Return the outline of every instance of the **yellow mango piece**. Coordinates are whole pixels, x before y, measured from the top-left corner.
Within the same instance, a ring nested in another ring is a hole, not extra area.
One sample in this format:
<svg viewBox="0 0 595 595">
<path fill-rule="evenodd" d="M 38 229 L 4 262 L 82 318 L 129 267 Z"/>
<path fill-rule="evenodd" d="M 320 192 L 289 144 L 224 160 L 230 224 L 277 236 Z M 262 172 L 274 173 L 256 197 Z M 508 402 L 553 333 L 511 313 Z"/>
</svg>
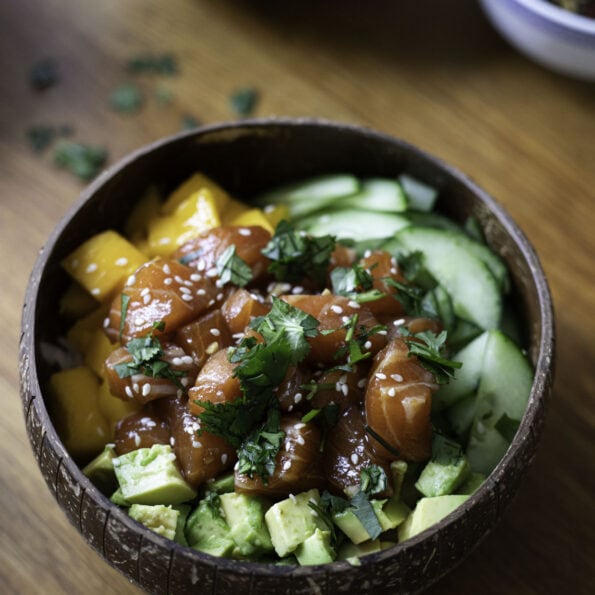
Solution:
<svg viewBox="0 0 595 595">
<path fill-rule="evenodd" d="M 110 435 L 110 440 L 113 440 L 115 427 L 118 422 L 129 415 L 136 412 L 141 409 L 141 405 L 132 400 L 125 401 L 111 394 L 108 382 L 104 380 L 98 390 L 98 406 L 101 413 L 107 421 Z"/>
<path fill-rule="evenodd" d="M 60 263 L 72 277 L 77 281 L 97 300 L 102 301 L 110 297 L 125 283 L 126 279 L 140 267 L 148 258 L 117 232 L 109 230 L 94 236 L 85 242 Z"/>
<path fill-rule="evenodd" d="M 51 375 L 49 383 L 52 399 L 52 409 L 57 430 L 66 448 L 77 461 L 84 462 L 89 460 L 98 454 L 109 440 L 110 434 L 108 424 L 99 409 L 98 403 L 99 381 L 95 375 L 89 368 L 83 366 L 58 372 Z"/>
<path fill-rule="evenodd" d="M 85 350 L 85 364 L 95 372 L 100 377 L 104 377 L 104 367 L 105 361 L 111 352 L 118 348 L 120 344 L 112 344 L 101 327 L 91 333 L 91 336 Z"/>
<path fill-rule="evenodd" d="M 268 230 L 269 232 L 274 233 L 274 229 L 270 222 L 261 209 L 253 208 L 241 214 L 230 221 L 230 225 L 243 226 L 254 226 L 258 225 Z"/>
<path fill-rule="evenodd" d="M 146 238 L 148 225 L 151 220 L 159 215 L 161 207 L 161 198 L 156 188 L 151 185 L 132 210 L 126 221 L 124 228 L 124 232 L 134 245 L 136 245 Z"/>
<path fill-rule="evenodd" d="M 197 172 L 179 186 L 176 190 L 171 193 L 162 206 L 161 211 L 162 215 L 170 215 L 174 213 L 180 204 L 198 192 L 205 189 L 209 191 L 214 200 L 219 212 L 221 212 L 225 209 L 228 202 L 231 199 L 228 193 L 216 183 L 202 173 Z"/>
<path fill-rule="evenodd" d="M 170 254 L 187 241 L 210 229 L 220 226 L 221 222 L 217 206 L 217 202 L 210 190 L 203 188 L 179 204 L 175 211 L 172 215 L 157 218 L 152 220 L 149 225 L 148 242 L 152 256 L 166 256 Z"/>
<path fill-rule="evenodd" d="M 76 282 L 72 281 L 65 293 L 61 296 L 59 306 L 60 314 L 69 319 L 78 319 L 85 316 L 98 307 L 99 303 L 83 288 Z"/>
<path fill-rule="evenodd" d="M 82 353 L 86 353 L 92 340 L 94 333 L 99 329 L 103 329 L 103 323 L 109 312 L 111 304 L 106 303 L 75 322 L 70 328 L 67 333 L 67 338 L 71 345 L 78 351 Z"/>
<path fill-rule="evenodd" d="M 263 212 L 265 216 L 271 224 L 274 229 L 281 220 L 290 220 L 290 213 L 289 209 L 287 205 L 277 204 L 279 205 L 270 205 L 264 208 Z"/>
<path fill-rule="evenodd" d="M 221 215 L 222 224 L 227 225 L 235 218 L 244 213 L 250 210 L 251 207 L 235 199 L 231 198 L 227 204 L 225 209 Z"/>
</svg>

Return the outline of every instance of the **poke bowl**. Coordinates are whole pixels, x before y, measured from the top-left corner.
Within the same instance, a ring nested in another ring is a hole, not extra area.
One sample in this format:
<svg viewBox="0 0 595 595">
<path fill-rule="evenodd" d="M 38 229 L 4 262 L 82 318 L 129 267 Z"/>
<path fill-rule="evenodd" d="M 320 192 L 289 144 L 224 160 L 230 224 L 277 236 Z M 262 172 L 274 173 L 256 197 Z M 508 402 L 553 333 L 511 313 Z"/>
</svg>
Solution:
<svg viewBox="0 0 595 595">
<path fill-rule="evenodd" d="M 544 421 L 553 375 L 554 322 L 548 286 L 533 247 L 500 205 L 465 175 L 406 142 L 360 127 L 310 119 L 264 119 L 214 125 L 175 135 L 140 149 L 103 173 L 82 195 L 53 231 L 34 266 L 25 300 L 20 349 L 21 393 L 28 435 L 42 475 L 70 522 L 107 562 L 150 593 L 211 593 L 420 592 L 449 572 L 484 539 L 502 517 L 535 454 Z M 171 311 L 158 308 L 152 321 L 143 306 L 178 282 L 180 303 L 195 306 L 211 320 L 202 355 L 191 349 L 167 356 Z M 413 396 L 404 424 L 421 415 L 423 429 L 410 440 L 407 428 L 394 438 L 372 403 L 392 404 L 400 374 L 386 365 L 399 345 L 402 362 L 423 388 Z M 219 420 L 221 391 L 213 391 L 206 370 L 219 355 L 224 366 L 237 365 L 225 383 L 237 382 L 232 404 L 249 403 L 255 385 L 268 404 L 243 431 L 237 428 L 255 409 L 247 407 Z M 173 215 L 183 211 L 190 195 L 212 205 L 220 192 L 227 207 L 205 231 L 168 234 Z M 430 282 L 418 290 L 409 276 L 396 276 L 402 264 L 390 255 L 383 276 L 375 275 L 390 244 L 394 254 L 422 254 Z M 297 263 L 278 256 L 288 246 L 323 254 L 322 239 L 332 244 L 315 279 L 312 261 L 292 279 L 282 277 Z M 205 248 L 194 244 L 227 226 L 239 234 L 211 264 L 200 264 Z M 390 319 L 382 309 L 367 327 L 364 316 L 391 291 L 408 295 L 424 311 L 413 316 L 404 300 L 389 299 Z M 152 467 L 159 458 L 158 473 L 168 476 L 168 490 L 139 488 L 138 469 Z M 211 437 L 217 444 L 216 471 L 207 477 L 192 459 Z M 290 481 L 286 476 L 307 428 L 313 428 L 318 440 Z M 253 297 L 247 328 L 238 333 L 229 303 L 240 295 Z M 246 372 L 274 344 L 288 346 L 266 371 Z M 497 387 L 503 368 L 484 364 L 485 354 L 507 353 L 503 366 L 518 369 Z M 466 410 L 468 423 L 457 435 L 447 423 L 453 409 Z M 161 441 L 133 426 L 140 418 L 153 429 L 164 421 L 166 438 Z M 245 443 L 257 431 L 259 453 L 273 452 L 260 467 Z M 342 453 L 334 429 L 342 425 L 345 444 L 356 434 L 363 436 L 351 452 Z M 101 408 L 100 382 L 118 402 L 117 415 Z M 135 287 L 158 265 L 163 288 Z M 459 268 L 489 284 L 460 289 Z M 233 509 L 239 501 L 259 502 L 261 516 L 251 525 L 252 509 Z M 106 245 L 110 267 L 120 268 L 118 279 L 100 275 Z M 218 528 L 204 531 L 199 508 L 218 518 Z M 359 368 L 355 402 L 340 403 Z M 521 392 L 521 404 L 502 405 L 502 393 Z M 383 200 L 396 194 L 399 214 L 387 214 Z M 430 311 L 440 320 L 415 330 L 409 322 L 427 318 Z M 297 515 L 305 529 L 301 536 L 283 519 Z M 441 351 L 448 324 L 454 324 L 447 358 Z M 289 406 L 281 398 L 280 381 L 293 386 Z M 304 303 L 334 300 L 324 314 Z M 208 540 L 222 527 L 229 547 Z M 256 248 L 258 262 L 266 254 L 267 270 L 245 256 Z M 450 503 L 441 512 L 421 510 L 437 501 Z M 278 320 L 301 316 L 287 333 Z M 94 410 L 80 403 L 96 390 Z M 505 303 L 514 323 L 500 324 Z M 318 402 L 320 388 L 338 395 Z M 113 252 L 114 243 L 126 242 L 128 252 Z M 99 375 L 119 370 L 111 384 Z M 320 424 L 325 412 L 335 414 L 328 426 Z M 109 364 L 116 347 L 125 358 Z M 286 480 L 286 491 L 266 492 Z M 295 381 L 307 359 L 309 373 Z M 167 413 L 150 413 L 167 401 Z M 458 441 L 456 456 L 443 455 Z M 322 327 L 336 313 L 339 322 Z M 350 515 L 357 529 L 342 522 Z M 262 379 L 277 378 L 272 389 Z M 80 325 L 91 317 L 97 327 Z M 439 247 L 425 252 L 426 241 Z M 79 300 L 81 286 L 89 295 Z"/>
</svg>

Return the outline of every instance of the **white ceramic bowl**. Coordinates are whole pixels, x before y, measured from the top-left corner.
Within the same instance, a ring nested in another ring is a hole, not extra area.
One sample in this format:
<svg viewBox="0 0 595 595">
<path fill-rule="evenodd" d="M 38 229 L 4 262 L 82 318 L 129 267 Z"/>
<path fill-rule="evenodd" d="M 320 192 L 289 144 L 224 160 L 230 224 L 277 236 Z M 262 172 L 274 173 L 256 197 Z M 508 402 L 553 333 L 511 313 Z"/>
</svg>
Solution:
<svg viewBox="0 0 595 595">
<path fill-rule="evenodd" d="M 495 28 L 514 46 L 523 53 L 546 67 L 558 72 L 588 81 L 595 81 L 595 19 L 576 14 L 543 0 L 480 0 L 482 7 Z"/>
</svg>

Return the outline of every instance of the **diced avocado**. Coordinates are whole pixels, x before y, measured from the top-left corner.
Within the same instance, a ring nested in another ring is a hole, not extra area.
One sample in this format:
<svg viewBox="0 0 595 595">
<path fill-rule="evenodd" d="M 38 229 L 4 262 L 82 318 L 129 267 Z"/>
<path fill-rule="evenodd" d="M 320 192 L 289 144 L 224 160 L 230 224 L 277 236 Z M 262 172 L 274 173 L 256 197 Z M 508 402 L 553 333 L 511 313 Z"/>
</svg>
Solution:
<svg viewBox="0 0 595 595">
<path fill-rule="evenodd" d="M 143 448 L 129 452 L 113 460 L 114 468 L 124 499 L 132 504 L 178 504 L 193 499 L 196 495 L 195 491 L 183 478 L 175 463 L 175 455 L 169 445 L 156 444 L 149 448 Z"/>
<path fill-rule="evenodd" d="M 399 500 L 402 487 L 407 471 L 408 466 L 406 462 L 398 460 L 391 462 L 390 467 L 393 491 L 392 499 Z"/>
<path fill-rule="evenodd" d="M 234 491 L 234 473 L 232 472 L 218 477 L 214 479 L 207 481 L 206 486 L 209 491 L 219 494 L 229 493 Z"/>
<path fill-rule="evenodd" d="M 419 500 L 414 510 L 409 516 L 404 523 L 401 524 L 398 530 L 399 538 L 399 543 L 418 534 L 441 520 L 452 512 L 468 499 L 469 495 L 446 495 L 430 498 L 424 497 Z"/>
<path fill-rule="evenodd" d="M 230 528 L 221 514 L 220 509 L 204 498 L 188 518 L 185 530 L 185 536 L 190 547 L 215 556 L 222 557 L 230 556 L 236 548 L 235 542 L 231 536 Z"/>
<path fill-rule="evenodd" d="M 330 563 L 334 560 L 336 555 L 334 550 L 331 545 L 331 532 L 326 530 L 321 530 L 316 528 L 313 534 L 308 537 L 303 543 L 299 545 L 295 551 L 295 555 L 300 565 L 314 565 Z"/>
<path fill-rule="evenodd" d="M 460 445 L 440 434 L 435 432 L 432 443 L 432 459 L 426 464 L 415 485 L 418 490 L 425 496 L 430 497 L 440 496 L 454 493 L 470 473 L 469 465 Z"/>
<path fill-rule="evenodd" d="M 230 533 L 242 556 L 249 556 L 270 551 L 274 548 L 265 521 L 265 512 L 268 506 L 264 499 L 257 496 L 235 493 L 227 493 L 220 496 L 221 507 L 226 521 L 230 529 Z"/>
<path fill-rule="evenodd" d="M 404 521 L 410 513 L 410 509 L 403 503 L 393 498 L 389 500 L 371 500 L 370 502 L 380 525 L 383 531 L 394 529 Z M 333 514 L 333 522 L 347 535 L 353 544 L 359 544 L 369 540 L 370 536 L 365 528 L 352 509 L 348 508 L 342 512 Z"/>
<path fill-rule="evenodd" d="M 114 470 L 113 461 L 116 456 L 114 444 L 107 444 L 102 452 L 94 459 L 83 468 L 83 474 L 87 476 L 104 494 L 109 494 L 116 490 L 118 484 Z"/>
<path fill-rule="evenodd" d="M 364 556 L 386 549 L 380 539 L 369 540 L 359 544 L 355 544 L 349 541 L 344 542 L 339 549 L 337 559 L 342 560 L 347 560 L 351 563 L 355 562 L 355 558 L 358 558 Z M 395 544 L 389 543 L 388 546 L 389 547 Z"/>
<path fill-rule="evenodd" d="M 118 487 L 116 491 L 112 495 L 110 498 L 110 501 L 115 504 L 122 507 L 130 507 L 131 503 L 124 498 L 121 488 Z"/>
<path fill-rule="evenodd" d="M 456 490 L 457 494 L 466 495 L 471 495 L 481 487 L 484 482 L 486 478 L 484 474 L 472 472 L 459 488 Z"/>
<path fill-rule="evenodd" d="M 279 556 L 283 557 L 292 552 L 318 528 L 324 530 L 326 526 L 313 509 L 309 506 L 309 502 L 319 504 L 320 496 L 317 489 L 312 489 L 278 502 L 269 508 L 265 515 L 265 520 L 275 550 Z"/>
<path fill-rule="evenodd" d="M 173 541 L 176 533 L 177 522 L 180 512 L 170 506 L 160 505 L 154 505 L 132 504 L 128 512 L 129 516 L 147 527 L 156 533 Z"/>
<path fill-rule="evenodd" d="M 175 542 L 188 547 L 188 543 L 184 533 L 186 524 L 191 508 L 188 504 L 180 504 L 172 507 L 179 512 L 176 527 L 174 539 Z"/>
</svg>

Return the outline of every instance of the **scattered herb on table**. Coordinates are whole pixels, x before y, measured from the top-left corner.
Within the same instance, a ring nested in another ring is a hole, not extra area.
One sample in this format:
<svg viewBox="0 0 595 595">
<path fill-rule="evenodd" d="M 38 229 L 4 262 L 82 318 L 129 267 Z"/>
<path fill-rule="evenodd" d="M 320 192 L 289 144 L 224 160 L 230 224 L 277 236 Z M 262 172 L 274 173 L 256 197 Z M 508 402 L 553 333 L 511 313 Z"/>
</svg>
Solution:
<svg viewBox="0 0 595 595">
<path fill-rule="evenodd" d="M 197 118 L 189 114 L 187 114 L 182 117 L 181 126 L 182 130 L 188 130 L 193 129 L 197 127 L 201 124 Z"/>
<path fill-rule="evenodd" d="M 73 131 L 72 127 L 65 125 L 60 126 L 46 125 L 38 125 L 30 127 L 26 132 L 26 135 L 32 149 L 37 152 L 40 152 L 47 148 L 58 136 L 67 136 L 71 135 Z"/>
<path fill-rule="evenodd" d="M 155 98 L 158 103 L 162 105 L 167 105 L 171 103 L 173 98 L 173 95 L 170 89 L 160 84 L 155 91 Z"/>
<path fill-rule="evenodd" d="M 166 53 L 158 55 L 146 54 L 136 56 L 127 61 L 126 67 L 129 72 L 135 74 L 153 74 L 173 76 L 179 74 L 177 59 L 171 54 Z"/>
<path fill-rule="evenodd" d="M 63 140 L 56 145 L 54 156 L 54 161 L 57 166 L 67 169 L 82 180 L 87 181 L 96 176 L 107 160 L 107 152 L 104 147 L 84 144 Z"/>
<path fill-rule="evenodd" d="M 132 113 L 138 111 L 142 106 L 144 102 L 144 97 L 141 91 L 137 85 L 130 83 L 124 83 L 117 87 L 111 94 L 109 98 L 109 103 L 114 110 L 124 113 Z"/>
<path fill-rule="evenodd" d="M 235 91 L 230 97 L 230 105 L 233 111 L 240 117 L 248 117 L 253 113 L 259 98 L 258 92 L 255 88 L 247 87 Z"/>
<path fill-rule="evenodd" d="M 57 63 L 53 58 L 47 58 L 39 61 L 31 68 L 29 78 L 32 88 L 38 91 L 44 90 L 56 84 L 60 79 L 60 75 Z"/>
</svg>

